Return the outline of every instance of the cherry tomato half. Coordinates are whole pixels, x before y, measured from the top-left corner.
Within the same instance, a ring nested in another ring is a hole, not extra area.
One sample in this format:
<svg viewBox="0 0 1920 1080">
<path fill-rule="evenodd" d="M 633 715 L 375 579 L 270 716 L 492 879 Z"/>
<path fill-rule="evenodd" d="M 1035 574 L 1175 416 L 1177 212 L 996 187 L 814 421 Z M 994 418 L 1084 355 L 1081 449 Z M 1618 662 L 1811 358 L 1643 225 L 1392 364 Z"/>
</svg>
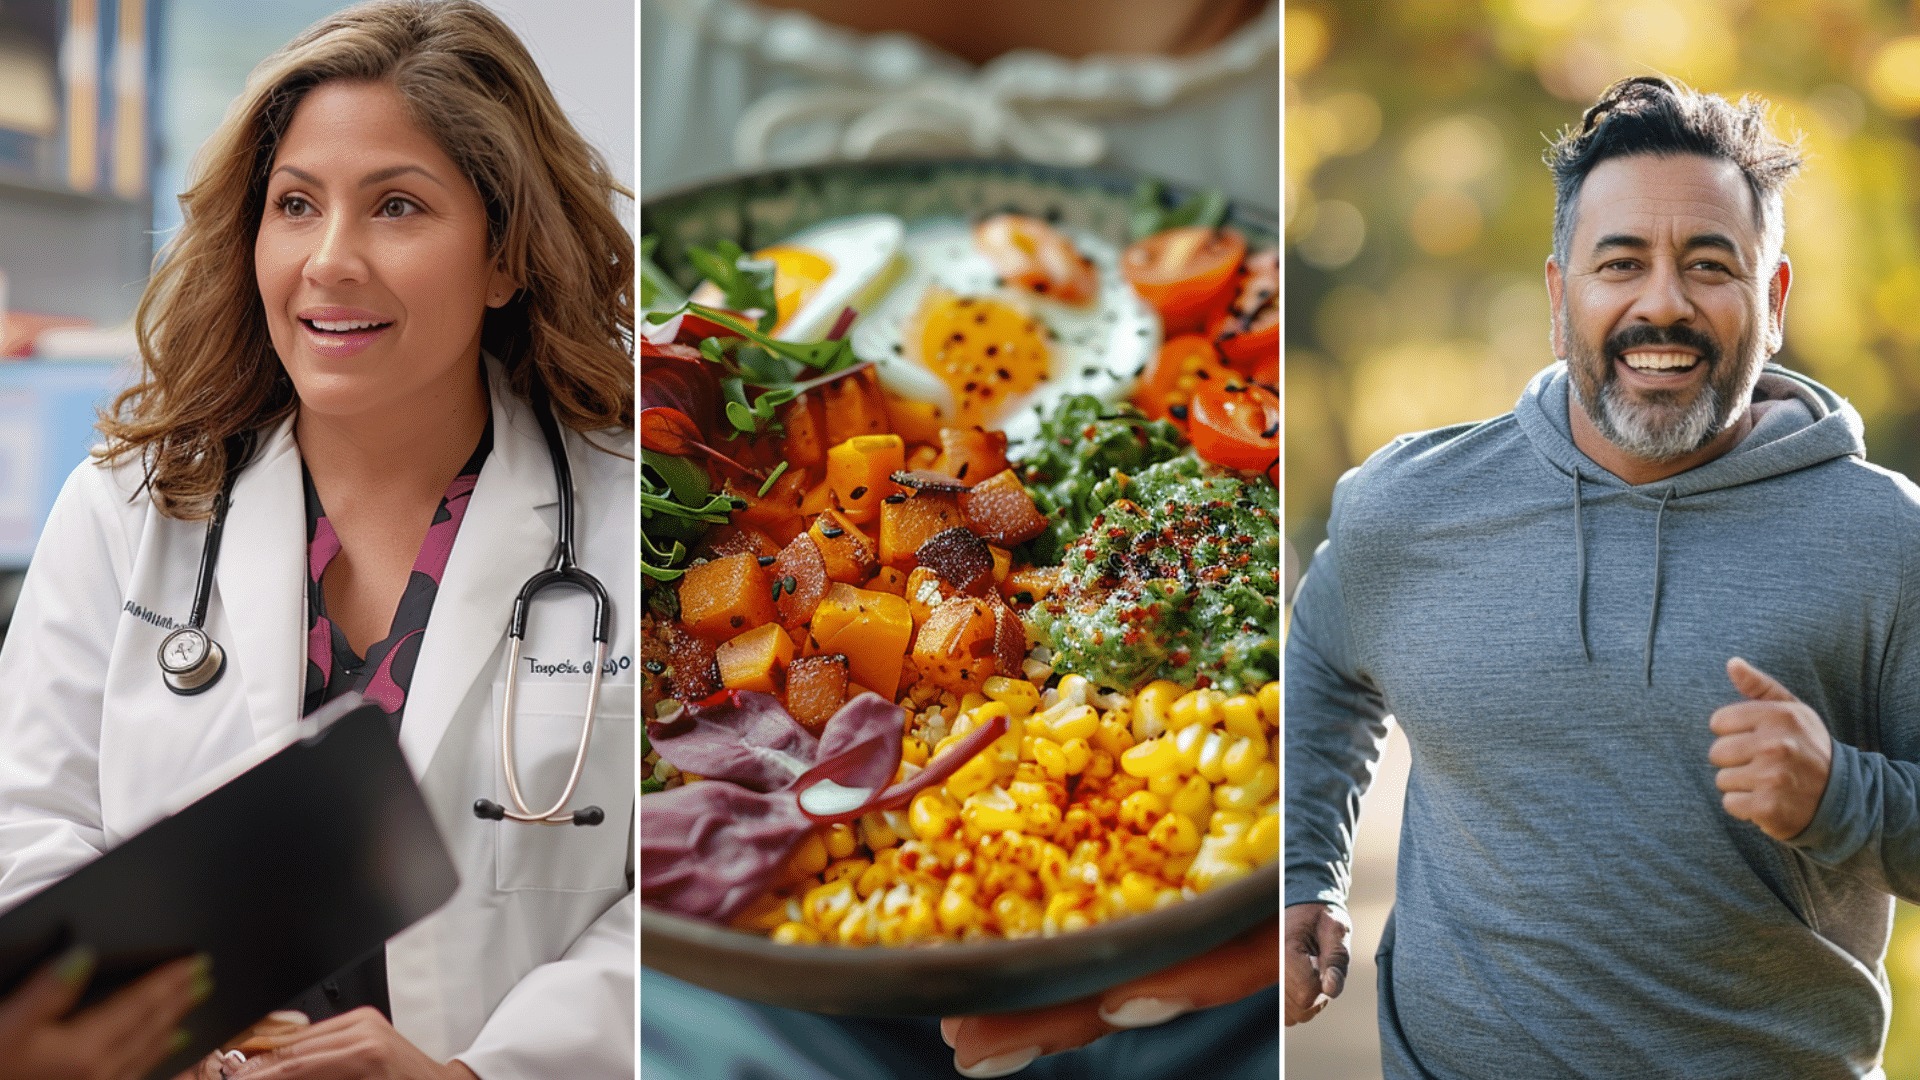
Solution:
<svg viewBox="0 0 1920 1080">
<path fill-rule="evenodd" d="M 1002 213 L 984 219 L 973 227 L 975 244 L 1004 280 L 1034 293 L 1070 304 L 1082 304 L 1094 298 L 1098 289 L 1098 279 L 1093 265 L 1070 241 L 1040 218 Z"/>
<path fill-rule="evenodd" d="M 1168 335 L 1204 329 L 1225 309 L 1235 294 L 1235 280 L 1247 247 L 1243 238 L 1233 230 L 1182 227 L 1155 234 L 1128 247 L 1122 254 L 1121 269 L 1138 294 L 1159 312 Z"/>
<path fill-rule="evenodd" d="M 1185 431 L 1187 421 L 1187 407 L 1197 391 L 1209 385 L 1222 385 L 1236 377 L 1234 372 L 1223 364 L 1211 340 L 1202 334 L 1184 334 L 1173 337 L 1163 344 L 1155 360 L 1133 396 L 1133 403 L 1152 419 L 1169 419 Z"/>
<path fill-rule="evenodd" d="M 1263 471 L 1278 460 L 1279 403 L 1277 395 L 1261 386 L 1231 383 L 1202 389 L 1194 397 L 1190 408 L 1189 437 L 1197 453 L 1204 459 L 1226 467 L 1250 471 Z"/>
<path fill-rule="evenodd" d="M 1261 378 L 1262 370 L 1270 364 L 1277 374 L 1279 347 L 1280 308 L 1277 251 L 1268 250 L 1248 255 L 1235 297 L 1228 310 L 1212 324 L 1212 334 L 1222 354 L 1231 365 L 1264 383 L 1274 380 Z"/>
</svg>

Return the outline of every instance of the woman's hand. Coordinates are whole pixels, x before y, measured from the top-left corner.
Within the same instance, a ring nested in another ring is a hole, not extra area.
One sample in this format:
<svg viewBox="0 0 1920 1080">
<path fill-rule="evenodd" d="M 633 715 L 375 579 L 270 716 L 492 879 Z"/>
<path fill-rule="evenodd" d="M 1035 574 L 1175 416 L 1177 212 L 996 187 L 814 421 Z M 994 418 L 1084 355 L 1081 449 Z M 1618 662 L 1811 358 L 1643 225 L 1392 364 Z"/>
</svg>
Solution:
<svg viewBox="0 0 1920 1080">
<path fill-rule="evenodd" d="M 1118 1029 L 1158 1025 L 1186 1012 L 1234 1002 L 1279 980 L 1279 922 L 1275 917 L 1203 955 L 1087 998 L 1034 1010 L 970 1017 L 951 1017 L 941 1020 L 942 1037 L 955 1049 L 954 1066 L 964 1077 L 1001 1077 L 1021 1070 L 1037 1057 L 1080 1047 Z"/>
<path fill-rule="evenodd" d="M 245 1064 L 228 1067 L 227 1076 L 252 1080 L 478 1080 L 473 1073 L 458 1061 L 444 1064 L 434 1061 L 399 1034 L 376 1008 L 364 1007 L 287 1034 L 252 1038 L 251 1045 L 272 1047 L 250 1057 Z"/>
<path fill-rule="evenodd" d="M 187 1034 L 174 1026 L 212 991 L 205 956 L 187 957 L 160 967 L 96 1005 L 66 1020 L 61 1019 L 79 998 L 95 966 L 92 950 L 78 947 L 40 971 L 0 1005 L 0 1080 L 137 1080 L 163 1058 L 183 1046 Z"/>
</svg>

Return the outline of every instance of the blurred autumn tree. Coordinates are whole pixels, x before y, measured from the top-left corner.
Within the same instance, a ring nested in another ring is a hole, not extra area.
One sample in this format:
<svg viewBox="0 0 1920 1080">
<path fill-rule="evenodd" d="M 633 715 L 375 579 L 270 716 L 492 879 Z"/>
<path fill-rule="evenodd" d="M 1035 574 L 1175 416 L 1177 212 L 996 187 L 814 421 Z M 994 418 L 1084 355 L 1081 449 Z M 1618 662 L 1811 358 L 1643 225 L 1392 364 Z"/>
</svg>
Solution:
<svg viewBox="0 0 1920 1080">
<path fill-rule="evenodd" d="M 1755 92 L 1771 103 L 1779 129 L 1802 134 L 1810 165 L 1787 193 L 1787 251 L 1795 270 L 1782 363 L 1810 374 L 1848 398 L 1865 418 L 1871 460 L 1912 475 L 1920 465 L 1920 214 L 1920 5 L 1865 0 L 1301 0 L 1288 5 L 1285 22 L 1286 502 L 1289 538 L 1303 562 L 1322 539 L 1333 481 L 1397 434 L 1508 412 L 1529 376 L 1551 361 L 1543 264 L 1550 250 L 1551 180 L 1539 157 L 1552 133 L 1575 121 L 1606 85 L 1625 75 L 1660 73 L 1729 97 Z M 1904 904 L 1888 962 L 1897 990 L 1887 1064 L 1891 1078 L 1920 1077 L 1920 919 Z"/>
</svg>

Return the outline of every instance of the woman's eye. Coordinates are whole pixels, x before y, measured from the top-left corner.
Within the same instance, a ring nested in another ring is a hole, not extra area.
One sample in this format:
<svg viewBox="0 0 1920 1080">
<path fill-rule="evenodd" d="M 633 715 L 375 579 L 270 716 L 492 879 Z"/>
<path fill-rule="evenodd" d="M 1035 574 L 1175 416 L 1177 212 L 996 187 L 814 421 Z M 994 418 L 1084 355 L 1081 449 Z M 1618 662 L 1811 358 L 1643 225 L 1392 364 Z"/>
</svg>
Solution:
<svg viewBox="0 0 1920 1080">
<path fill-rule="evenodd" d="M 404 217 L 418 209 L 411 201 L 401 197 L 395 196 L 387 199 L 381 204 L 380 211 L 381 216 L 393 218 Z"/>
<path fill-rule="evenodd" d="M 278 203 L 278 207 L 283 215 L 296 218 L 305 216 L 311 211 L 311 206 L 306 199 L 297 195 L 289 195 L 281 198 Z"/>
</svg>

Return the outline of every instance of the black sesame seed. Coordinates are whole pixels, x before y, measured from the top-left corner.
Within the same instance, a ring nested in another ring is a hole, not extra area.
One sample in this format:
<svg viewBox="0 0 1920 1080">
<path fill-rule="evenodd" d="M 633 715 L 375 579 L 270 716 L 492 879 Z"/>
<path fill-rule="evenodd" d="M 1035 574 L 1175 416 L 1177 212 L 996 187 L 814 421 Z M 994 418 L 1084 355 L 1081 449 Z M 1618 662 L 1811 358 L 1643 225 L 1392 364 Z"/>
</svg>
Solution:
<svg viewBox="0 0 1920 1080">
<path fill-rule="evenodd" d="M 820 531 L 823 537 L 830 539 L 836 539 L 844 535 L 844 530 L 834 525 L 827 524 L 820 527 Z"/>
<path fill-rule="evenodd" d="M 853 489 L 850 493 L 850 498 L 857 500 L 863 498 L 866 494 L 868 490 L 868 486 L 860 486 Z"/>
<path fill-rule="evenodd" d="M 757 558 L 758 565 L 762 567 L 769 567 L 778 561 L 776 556 L 761 556 Z"/>
<path fill-rule="evenodd" d="M 1008 369 L 1003 367 L 996 369 L 996 374 L 1000 379 L 1005 380 L 1011 379 L 1011 375 Z"/>
<path fill-rule="evenodd" d="M 785 576 L 782 582 L 787 593 L 790 595 L 797 593 L 797 581 L 796 577 L 792 575 Z"/>
<path fill-rule="evenodd" d="M 1184 405 L 1169 405 L 1167 412 L 1177 420 L 1186 420 L 1188 417 L 1188 407 Z"/>
<path fill-rule="evenodd" d="M 1033 602 L 1033 598 L 1030 592 L 1023 590 L 1015 593 L 1012 598 L 1017 603 L 1028 604 Z"/>
<path fill-rule="evenodd" d="M 1269 426 L 1262 431 L 1262 438 L 1272 438 L 1276 436 L 1278 431 L 1278 424 L 1276 423 Z"/>
<path fill-rule="evenodd" d="M 968 471 L 970 464 L 969 462 L 963 462 L 956 475 L 956 479 L 964 479 Z"/>
<path fill-rule="evenodd" d="M 643 666 L 646 671 L 652 674 L 662 674 L 665 670 L 665 665 L 659 661 L 650 659 L 643 662 Z"/>
<path fill-rule="evenodd" d="M 897 505 L 906 501 L 907 497 L 904 493 L 896 493 L 884 497 L 883 502 L 890 504 Z"/>
<path fill-rule="evenodd" d="M 999 346 L 995 344 L 989 344 L 985 351 L 985 355 L 990 356 L 998 356 Z"/>
<path fill-rule="evenodd" d="M 1090 366 L 1081 368 L 1081 376 L 1084 378 L 1090 378 L 1098 374 L 1100 370 L 1099 368 Z"/>
</svg>

